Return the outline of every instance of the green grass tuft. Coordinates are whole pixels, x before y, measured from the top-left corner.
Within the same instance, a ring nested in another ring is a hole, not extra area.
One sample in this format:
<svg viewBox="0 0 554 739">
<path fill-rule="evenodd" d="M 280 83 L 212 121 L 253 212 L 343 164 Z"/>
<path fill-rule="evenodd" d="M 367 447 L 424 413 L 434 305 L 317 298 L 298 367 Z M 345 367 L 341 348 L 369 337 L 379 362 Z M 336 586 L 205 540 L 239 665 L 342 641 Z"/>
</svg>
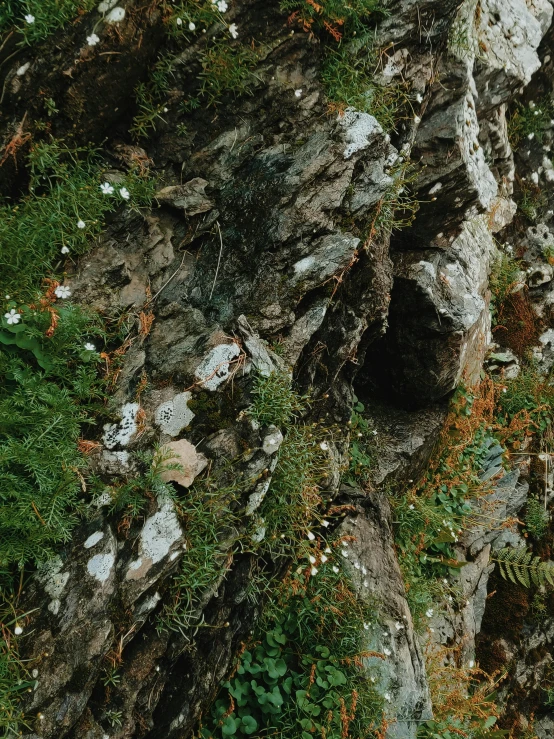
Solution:
<svg viewBox="0 0 554 739">
<path fill-rule="evenodd" d="M 97 4 L 97 0 L 3 0 L 0 10 L 0 35 L 15 28 L 22 34 L 23 42 L 30 45 L 41 41 L 79 16 L 93 9 Z M 31 15 L 35 20 L 30 23 L 24 18 Z"/>
</svg>

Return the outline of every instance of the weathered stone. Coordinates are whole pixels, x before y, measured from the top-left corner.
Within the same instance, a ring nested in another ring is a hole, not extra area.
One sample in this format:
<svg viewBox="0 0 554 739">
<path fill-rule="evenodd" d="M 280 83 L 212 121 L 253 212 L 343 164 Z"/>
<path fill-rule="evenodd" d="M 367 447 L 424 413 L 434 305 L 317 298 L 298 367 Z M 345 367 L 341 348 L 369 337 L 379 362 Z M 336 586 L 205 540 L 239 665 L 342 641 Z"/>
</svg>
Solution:
<svg viewBox="0 0 554 739">
<path fill-rule="evenodd" d="M 161 479 L 167 482 L 175 482 L 184 487 L 190 487 L 195 479 L 206 466 L 208 462 L 205 456 L 197 451 L 193 444 L 183 438 L 179 440 L 167 443 L 159 450 L 162 454 L 170 456 L 167 461 L 168 466 L 174 464 L 178 464 L 183 469 L 164 469 L 161 473 Z"/>
</svg>

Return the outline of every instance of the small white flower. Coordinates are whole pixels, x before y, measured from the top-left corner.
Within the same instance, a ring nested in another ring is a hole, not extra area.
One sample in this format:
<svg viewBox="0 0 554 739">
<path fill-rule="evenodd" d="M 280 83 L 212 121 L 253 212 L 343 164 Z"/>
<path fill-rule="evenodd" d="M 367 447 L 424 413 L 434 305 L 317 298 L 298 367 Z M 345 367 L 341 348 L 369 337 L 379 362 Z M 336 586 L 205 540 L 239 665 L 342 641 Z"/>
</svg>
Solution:
<svg viewBox="0 0 554 739">
<path fill-rule="evenodd" d="M 367 573 L 367 569 L 364 567 L 366 566 L 362 566 L 362 574 L 365 576 Z"/>
<path fill-rule="evenodd" d="M 324 562 L 328 561 L 328 558 L 325 554 L 321 555 L 321 563 L 326 563 Z"/>
<path fill-rule="evenodd" d="M 226 12 L 228 8 L 228 4 L 227 4 L 226 0 L 218 0 L 216 4 L 219 11 L 222 13 Z"/>
<path fill-rule="evenodd" d="M 451 602 L 453 601 L 453 599 L 451 595 L 448 596 L 448 601 Z"/>
<path fill-rule="evenodd" d="M 444 577 L 443 582 L 444 584 L 448 584 L 448 580 L 445 578 Z"/>
<path fill-rule="evenodd" d="M 61 251 L 61 254 L 65 255 L 69 253 L 70 251 L 68 247 L 67 246 L 63 246 L 60 251 Z"/>
<path fill-rule="evenodd" d="M 100 185 L 101 192 L 106 195 L 111 195 L 114 191 L 114 189 L 112 185 L 108 182 L 104 182 L 104 183 Z"/>
<path fill-rule="evenodd" d="M 179 16 L 176 20 L 176 24 L 179 26 L 181 26 L 183 22 L 181 18 Z"/>
<path fill-rule="evenodd" d="M 368 581 L 366 580 L 363 581 L 363 586 L 367 588 L 368 586 Z"/>
<path fill-rule="evenodd" d="M 114 7 L 106 17 L 106 22 L 111 23 L 115 23 L 119 22 L 123 20 L 125 16 L 125 9 L 121 7 Z"/>
<path fill-rule="evenodd" d="M 331 551 L 330 547 L 326 547 L 324 551 L 325 551 L 326 554 L 330 554 L 331 552 Z"/>
<path fill-rule="evenodd" d="M 426 615 L 429 619 L 430 618 L 433 616 L 434 610 L 432 608 L 429 608 L 428 610 L 427 608 Z"/>
<path fill-rule="evenodd" d="M 328 443 L 324 441 L 320 443 L 320 448 L 325 451 L 329 449 Z"/>
<path fill-rule="evenodd" d="M 475 664 L 474 660 L 470 660 L 469 663 L 469 668 L 473 668 L 475 665 Z"/>
<path fill-rule="evenodd" d="M 355 562 L 354 565 L 355 569 L 360 570 L 360 564 L 357 562 Z"/>
<path fill-rule="evenodd" d="M 431 633 L 434 633 L 435 629 L 434 631 L 434 628 L 430 627 L 429 629 Z"/>
<path fill-rule="evenodd" d="M 17 625 L 16 626 L 14 630 L 15 635 L 20 635 L 23 633 L 23 629 L 21 626 Z"/>
<path fill-rule="evenodd" d="M 6 320 L 9 325 L 14 325 L 19 323 L 21 316 L 15 309 L 11 309 L 10 311 L 4 314 Z"/>
<path fill-rule="evenodd" d="M 418 115 L 414 116 L 414 122 L 416 125 L 420 123 L 421 121 L 421 119 Z"/>
<path fill-rule="evenodd" d="M 410 510 L 414 510 L 415 508 L 414 504 L 410 504 L 409 507 Z"/>
<path fill-rule="evenodd" d="M 529 133 L 527 137 L 530 141 L 531 140 L 533 139 L 535 134 L 533 133 Z"/>
<path fill-rule="evenodd" d="M 298 89 L 294 91 L 295 97 L 300 98 L 302 95 L 303 90 L 302 89 Z"/>
<path fill-rule="evenodd" d="M 378 432 L 376 431 L 378 430 L 372 430 L 372 434 L 375 436 L 376 436 Z"/>
<path fill-rule="evenodd" d="M 404 625 L 397 621 L 396 623 L 395 621 L 395 627 L 397 631 L 404 629 Z"/>
<path fill-rule="evenodd" d="M 346 550 L 342 550 L 341 553 L 343 557 L 347 558 L 349 555 L 348 551 Z"/>
<path fill-rule="evenodd" d="M 369 630 L 369 629 L 371 625 L 370 623 L 364 623 L 363 626 L 365 630 Z"/>
<path fill-rule="evenodd" d="M 385 648 L 384 647 L 383 652 L 385 655 L 386 656 L 390 656 L 391 654 L 391 650 L 387 649 L 389 648 Z"/>
<path fill-rule="evenodd" d="M 35 18 L 32 14 L 28 14 L 24 16 L 24 18 L 27 24 L 31 25 L 32 24 L 35 22 Z"/>
<path fill-rule="evenodd" d="M 339 572 L 339 568 L 337 566 L 333 566 L 332 568 L 333 572 L 337 573 Z"/>
<path fill-rule="evenodd" d="M 311 575 L 313 576 L 317 575 L 318 571 L 316 567 L 312 567 L 311 570 Z"/>
<path fill-rule="evenodd" d="M 100 39 L 97 34 L 93 33 L 92 34 L 86 37 L 87 44 L 90 46 L 94 46 L 98 43 L 99 43 Z"/>
<path fill-rule="evenodd" d="M 69 287 L 62 286 L 58 286 L 54 291 L 55 295 L 59 298 L 64 299 L 69 298 L 71 295 L 71 291 Z"/>
<path fill-rule="evenodd" d="M 196 26 L 194 22 L 190 21 L 192 22 L 189 22 L 188 27 L 189 30 L 192 31 L 196 30 Z"/>
<path fill-rule="evenodd" d="M 131 199 L 130 198 L 130 194 L 126 187 L 122 187 L 119 191 L 120 196 L 124 199 L 127 200 Z"/>
<path fill-rule="evenodd" d="M 239 34 L 238 33 L 237 25 L 234 23 L 229 26 L 229 32 L 233 39 L 237 38 Z"/>
<path fill-rule="evenodd" d="M 316 563 L 316 558 L 314 556 L 310 555 L 309 558 L 310 563 L 313 565 Z"/>
<path fill-rule="evenodd" d="M 384 693 L 384 697 L 386 701 L 391 702 L 391 695 L 387 692 L 388 693 Z"/>
<path fill-rule="evenodd" d="M 90 351 L 96 351 L 96 349 L 95 345 L 89 342 L 87 342 L 84 346 L 85 350 Z"/>
<path fill-rule="evenodd" d="M 327 527 L 331 524 L 328 523 L 330 522 L 326 520 L 322 520 L 321 524 L 325 527 Z"/>
<path fill-rule="evenodd" d="M 307 534 L 307 538 L 311 541 L 315 540 L 316 537 L 315 536 L 311 531 L 308 531 Z"/>
</svg>

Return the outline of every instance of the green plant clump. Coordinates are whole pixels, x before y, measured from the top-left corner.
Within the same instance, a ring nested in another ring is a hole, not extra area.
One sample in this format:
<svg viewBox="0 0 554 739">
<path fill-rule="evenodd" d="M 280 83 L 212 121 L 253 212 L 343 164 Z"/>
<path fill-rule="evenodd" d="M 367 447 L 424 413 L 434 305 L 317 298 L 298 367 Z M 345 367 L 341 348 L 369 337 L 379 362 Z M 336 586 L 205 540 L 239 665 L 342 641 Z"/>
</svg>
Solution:
<svg viewBox="0 0 554 739">
<path fill-rule="evenodd" d="M 30 175 L 29 195 L 16 205 L 0 203 L 0 294 L 27 299 L 33 296 L 43 276 L 61 266 L 61 249 L 73 256 L 81 254 L 87 249 L 91 239 L 102 230 L 104 216 L 127 202 L 134 206 L 148 203 L 153 194 L 152 182 L 131 172 L 119 185 L 107 185 L 113 189 L 108 194 L 102 191 L 103 173 L 100 161 L 93 151 L 84 149 L 72 150 L 55 141 L 34 144 L 29 157 Z M 128 202 L 121 192 L 129 196 Z"/>
<path fill-rule="evenodd" d="M 515 151 L 525 139 L 534 138 L 540 143 L 542 143 L 544 135 L 551 127 L 551 121 L 554 116 L 554 100 L 550 97 L 544 97 L 536 103 L 531 103 L 526 106 L 517 102 L 508 123 L 508 134 L 511 146 Z"/>
<path fill-rule="evenodd" d="M 257 375 L 254 381 L 252 392 L 253 399 L 247 414 L 264 426 L 272 424 L 278 427 L 287 427 L 296 419 L 306 406 L 307 398 L 299 396 L 297 392 L 293 389 L 290 375 L 283 371 L 275 371 L 267 376 Z"/>
<path fill-rule="evenodd" d="M 526 532 L 531 535 L 534 539 L 539 540 L 543 538 L 548 531 L 550 517 L 547 511 L 541 503 L 535 498 L 530 497 L 527 502 L 524 524 Z"/>
<path fill-rule="evenodd" d="M 500 573 L 504 579 L 509 579 L 515 584 L 519 583 L 528 589 L 532 584 L 538 586 L 548 585 L 554 588 L 554 563 L 541 560 L 525 547 L 513 548 L 508 547 L 495 553 L 491 560 L 498 564 Z"/>
<path fill-rule="evenodd" d="M 73 20 L 79 15 L 83 14 L 93 9 L 97 3 L 96 0 L 3 0 L 0 10 L 0 35 L 16 27 L 22 35 L 24 43 L 30 44 L 42 41 L 57 30 Z"/>
<path fill-rule="evenodd" d="M 335 573 L 329 562 L 322 565 L 317 577 L 309 577 L 310 566 L 304 569 L 300 559 L 295 564 L 295 574 L 287 578 L 281 590 L 268 606 L 259 631 L 259 639 L 243 652 L 235 673 L 224 685 L 212 709 L 210 720 L 200 733 L 202 739 L 220 739 L 231 736 L 272 736 L 278 739 L 311 739 L 316 736 L 331 739 L 360 739 L 373 736 L 382 719 L 383 700 L 374 688 L 363 668 L 363 630 L 359 626 L 376 618 L 374 610 L 354 596 L 344 572 Z"/>
<path fill-rule="evenodd" d="M 377 13 L 383 15 L 383 9 L 379 0 L 321 0 L 314 2 L 307 0 L 281 0 L 280 6 L 281 10 L 290 14 L 292 19 L 301 25 L 304 29 L 317 33 L 327 33 L 337 41 L 344 37 L 349 38 L 366 30 L 369 23 Z"/>
<path fill-rule="evenodd" d="M 521 435 L 531 429 L 543 436 L 552 426 L 552 408 L 554 404 L 554 388 L 549 379 L 541 375 L 533 364 L 528 364 L 523 366 L 519 374 L 505 385 L 506 392 L 499 393 L 497 404 L 496 420 L 500 426 L 509 426 L 519 419 L 519 423 L 515 424 L 515 435 Z"/>
<path fill-rule="evenodd" d="M 491 302 L 491 314 L 493 326 L 497 324 L 499 315 L 501 314 L 503 306 L 511 293 L 518 284 L 520 279 L 521 268 L 518 262 L 508 254 L 501 252 L 494 262 L 491 272 L 489 283 L 492 295 Z"/>
<path fill-rule="evenodd" d="M 377 63 L 376 55 L 371 43 L 371 38 L 367 35 L 348 43 L 344 43 L 336 48 L 328 48 L 325 60 L 322 68 L 321 77 L 329 102 L 340 111 L 349 107 L 373 115 L 387 132 L 395 129 L 398 119 L 399 110 L 409 99 L 402 87 L 392 84 L 387 86 L 379 85 L 374 80 Z"/>
</svg>

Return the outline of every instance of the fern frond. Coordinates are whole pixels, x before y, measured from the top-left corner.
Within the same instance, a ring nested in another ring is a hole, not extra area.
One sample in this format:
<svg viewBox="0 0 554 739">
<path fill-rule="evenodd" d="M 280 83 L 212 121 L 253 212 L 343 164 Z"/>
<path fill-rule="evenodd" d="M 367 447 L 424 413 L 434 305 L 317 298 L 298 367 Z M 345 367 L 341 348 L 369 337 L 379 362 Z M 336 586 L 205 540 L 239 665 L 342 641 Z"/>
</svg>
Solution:
<svg viewBox="0 0 554 739">
<path fill-rule="evenodd" d="M 529 589 L 532 583 L 538 586 L 548 584 L 554 588 L 554 563 L 541 561 L 539 557 L 535 556 L 526 547 L 512 548 L 508 547 L 496 553 L 496 556 L 490 559 L 498 564 L 500 573 L 503 578 L 511 580 L 515 584 L 520 584 Z"/>
</svg>

